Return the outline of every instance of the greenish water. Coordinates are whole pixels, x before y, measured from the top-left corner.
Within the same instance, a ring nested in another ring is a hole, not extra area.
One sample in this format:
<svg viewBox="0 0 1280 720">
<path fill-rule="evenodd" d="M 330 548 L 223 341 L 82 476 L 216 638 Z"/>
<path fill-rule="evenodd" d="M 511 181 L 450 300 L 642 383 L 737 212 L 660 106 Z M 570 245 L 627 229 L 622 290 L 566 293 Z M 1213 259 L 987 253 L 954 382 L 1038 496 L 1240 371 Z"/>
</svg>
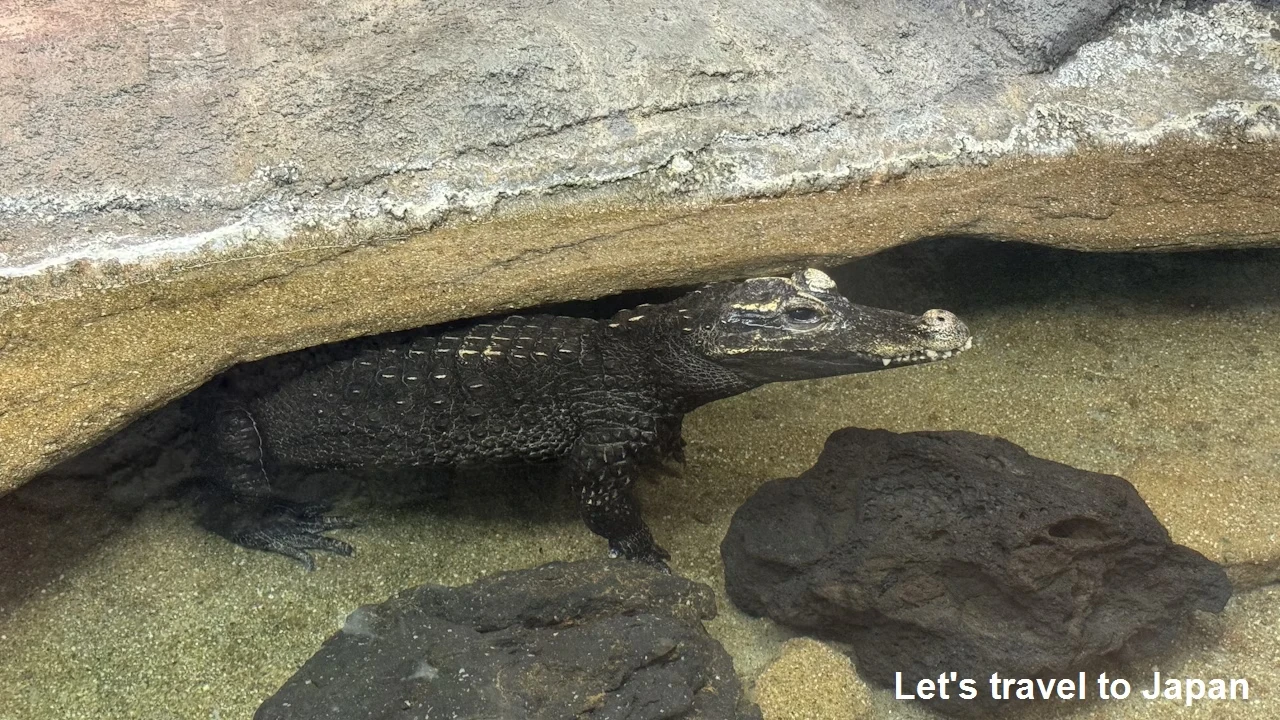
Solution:
<svg viewBox="0 0 1280 720">
<path fill-rule="evenodd" d="M 1176 539 L 1223 563 L 1280 564 L 1280 252 L 1101 256 L 949 239 L 907 247 L 835 271 L 842 290 L 857 302 L 914 311 L 940 306 L 962 315 L 977 337 L 974 350 L 946 363 L 829 380 L 771 386 L 697 410 L 686 422 L 688 464 L 679 478 L 656 476 L 639 489 L 656 536 L 671 551 L 674 570 L 723 590 L 717 549 L 733 510 L 767 479 L 799 473 L 813 463 L 829 433 L 848 424 L 897 430 L 962 429 L 1003 436 L 1044 457 L 1129 478 Z M 183 474 L 184 455 L 174 453 L 126 482 L 44 478 L 0 499 L 0 720 L 96 718 L 246 718 L 358 607 L 420 582 L 465 583 L 489 572 L 601 554 L 603 544 L 583 528 L 564 497 L 540 485 L 512 490 L 494 481 L 419 503 L 358 501 L 350 508 L 365 524 L 339 534 L 360 548 L 355 559 L 322 557 L 320 571 L 308 575 L 285 559 L 241 550 L 196 528 L 189 506 L 160 492 Z M 1280 718 L 1280 586 L 1243 592 L 1220 617 L 1204 617 L 1162 667 L 1191 676 L 1249 678 L 1253 702 L 1193 707 L 1135 700 L 1091 707 L 1075 717 Z M 736 612 L 721 595 L 721 616 L 709 624 L 750 681 L 771 661 L 789 632 Z M 875 690 L 873 717 L 923 717 L 922 712 Z"/>
</svg>

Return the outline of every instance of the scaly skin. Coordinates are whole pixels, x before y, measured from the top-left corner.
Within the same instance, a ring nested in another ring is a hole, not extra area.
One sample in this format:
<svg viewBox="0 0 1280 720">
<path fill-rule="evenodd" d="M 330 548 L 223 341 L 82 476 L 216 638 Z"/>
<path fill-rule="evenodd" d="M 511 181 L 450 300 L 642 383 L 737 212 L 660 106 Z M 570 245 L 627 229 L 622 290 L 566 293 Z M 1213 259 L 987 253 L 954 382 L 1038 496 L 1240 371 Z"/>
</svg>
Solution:
<svg viewBox="0 0 1280 720">
<path fill-rule="evenodd" d="M 952 314 L 937 310 L 916 316 L 853 305 L 837 294 L 828 276 L 808 269 L 789 278 L 762 278 L 707 286 L 670 303 L 626 310 L 607 321 L 551 316 L 517 316 L 452 331 L 424 328 L 320 346 L 235 366 L 193 396 L 206 440 L 205 458 L 221 498 L 208 504 L 203 520 L 207 527 L 242 545 L 287 555 L 313 569 L 312 550 L 351 555 L 352 547 L 324 534 L 349 523 L 324 515 L 325 508 L 292 504 L 272 494 L 270 477 L 280 464 L 335 468 L 449 467 L 516 462 L 560 462 L 565 468 L 588 528 L 609 540 L 610 553 L 662 567 L 669 555 L 654 542 L 631 492 L 638 468 L 681 452 L 680 426 L 684 414 L 699 406 L 771 382 L 877 370 L 946 358 L 970 346 L 968 331 Z"/>
</svg>

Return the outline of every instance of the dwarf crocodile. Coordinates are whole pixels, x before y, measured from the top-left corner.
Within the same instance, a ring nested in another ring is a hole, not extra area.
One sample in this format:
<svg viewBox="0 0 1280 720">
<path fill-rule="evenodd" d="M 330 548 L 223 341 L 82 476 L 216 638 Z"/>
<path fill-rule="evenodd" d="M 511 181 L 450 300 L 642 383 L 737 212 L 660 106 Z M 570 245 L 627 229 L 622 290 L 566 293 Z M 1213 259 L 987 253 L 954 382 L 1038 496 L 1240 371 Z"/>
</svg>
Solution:
<svg viewBox="0 0 1280 720">
<path fill-rule="evenodd" d="M 233 366 L 196 394 L 205 462 L 224 501 L 213 505 L 202 518 L 206 527 L 243 546 L 284 554 L 313 569 L 312 550 L 351 555 L 352 546 L 325 534 L 348 523 L 326 515 L 320 507 L 291 502 L 272 494 L 271 475 L 284 464 L 327 468 L 452 467 L 509 462 L 559 461 L 567 470 L 572 491 L 588 528 L 607 539 L 610 553 L 662 567 L 669 556 L 653 539 L 630 490 L 640 466 L 680 455 L 682 416 L 700 406 L 768 383 L 872 371 L 947 358 L 972 345 L 967 327 L 951 312 L 932 309 L 919 316 L 851 304 L 824 272 L 808 268 L 789 277 L 765 277 L 708 285 L 671 302 L 622 311 L 607 320 L 542 315 L 510 317 L 454 330 L 427 327 L 328 344 Z"/>
</svg>

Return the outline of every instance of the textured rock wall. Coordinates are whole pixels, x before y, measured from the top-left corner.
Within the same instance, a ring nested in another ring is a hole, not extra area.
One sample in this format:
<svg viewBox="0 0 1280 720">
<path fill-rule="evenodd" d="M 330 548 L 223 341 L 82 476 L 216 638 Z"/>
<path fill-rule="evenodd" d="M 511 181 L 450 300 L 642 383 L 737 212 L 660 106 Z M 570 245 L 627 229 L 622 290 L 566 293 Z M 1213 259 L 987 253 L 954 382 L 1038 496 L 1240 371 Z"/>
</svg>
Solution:
<svg viewBox="0 0 1280 720">
<path fill-rule="evenodd" d="M 0 13 L 0 486 L 8 487 L 235 362 L 317 342 L 542 302 L 851 257 L 928 235 L 963 232 L 1092 249 L 1193 247 L 1275 243 L 1280 236 L 1280 184 L 1259 181 L 1280 175 L 1280 49 L 1274 12 L 1240 0 L 1196 8 L 1120 6 L 1117 0 L 954 2 L 611 3 L 321 2 L 101 2 L 9 3 Z"/>
</svg>

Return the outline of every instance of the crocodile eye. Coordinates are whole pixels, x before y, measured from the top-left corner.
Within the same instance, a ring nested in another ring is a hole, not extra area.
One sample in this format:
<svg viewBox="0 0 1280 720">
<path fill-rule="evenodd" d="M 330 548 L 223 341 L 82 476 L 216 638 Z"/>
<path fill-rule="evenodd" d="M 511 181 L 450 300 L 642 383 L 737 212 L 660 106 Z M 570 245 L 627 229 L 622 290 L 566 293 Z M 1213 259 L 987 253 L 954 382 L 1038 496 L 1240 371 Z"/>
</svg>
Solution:
<svg viewBox="0 0 1280 720">
<path fill-rule="evenodd" d="M 818 321 L 820 317 L 820 313 L 815 309 L 808 307 L 797 307 L 787 311 L 786 316 L 789 321 L 798 324 L 811 324 Z"/>
</svg>

